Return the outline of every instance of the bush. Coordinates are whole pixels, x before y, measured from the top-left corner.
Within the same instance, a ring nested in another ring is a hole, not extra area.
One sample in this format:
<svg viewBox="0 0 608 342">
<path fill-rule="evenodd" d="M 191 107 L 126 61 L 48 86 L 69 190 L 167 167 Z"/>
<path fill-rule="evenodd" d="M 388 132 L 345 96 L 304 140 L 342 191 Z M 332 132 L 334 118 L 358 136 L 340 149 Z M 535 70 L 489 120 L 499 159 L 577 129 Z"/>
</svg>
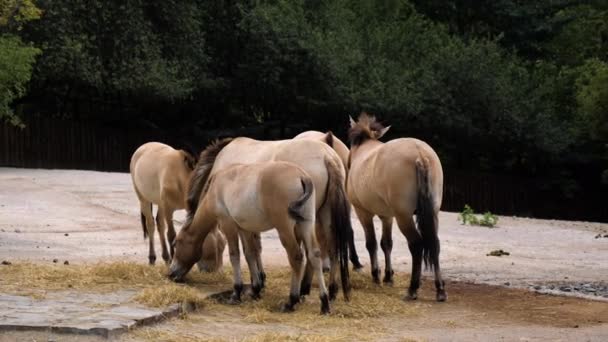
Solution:
<svg viewBox="0 0 608 342">
<path fill-rule="evenodd" d="M 483 226 L 491 228 L 495 227 L 498 221 L 498 217 L 490 212 L 486 212 L 480 216 L 481 215 L 476 215 L 474 211 L 469 205 L 465 205 L 464 209 L 459 215 L 459 220 L 461 220 L 463 225 L 467 224 L 472 225 Z"/>
</svg>

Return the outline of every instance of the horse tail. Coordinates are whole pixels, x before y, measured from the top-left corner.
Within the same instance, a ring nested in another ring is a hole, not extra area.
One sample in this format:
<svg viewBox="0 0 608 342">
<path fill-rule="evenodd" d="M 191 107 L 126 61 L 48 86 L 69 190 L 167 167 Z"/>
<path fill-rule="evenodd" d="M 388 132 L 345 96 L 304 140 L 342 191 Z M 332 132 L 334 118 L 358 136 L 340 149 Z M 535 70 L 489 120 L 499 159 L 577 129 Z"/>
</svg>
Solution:
<svg viewBox="0 0 608 342">
<path fill-rule="evenodd" d="M 302 206 L 308 201 L 312 194 L 314 189 L 311 177 L 305 176 L 300 179 L 303 189 L 303 194 L 296 200 L 289 204 L 288 211 L 289 215 L 297 221 L 303 221 L 307 219 L 302 212 Z"/>
<path fill-rule="evenodd" d="M 416 216 L 417 226 L 422 238 L 423 260 L 426 267 L 433 270 L 439 267 L 439 261 L 440 243 L 438 237 L 438 223 L 434 208 L 434 199 L 429 178 L 428 162 L 422 161 L 423 157 L 416 160 L 417 190 L 417 199 Z"/>
<path fill-rule="evenodd" d="M 327 193 L 328 199 L 331 209 L 331 224 L 333 231 L 333 239 L 340 267 L 341 281 L 345 300 L 349 301 L 350 291 L 350 285 L 348 261 L 349 261 L 349 251 L 348 244 L 352 233 L 352 229 L 350 217 L 350 205 L 347 199 L 344 184 L 344 176 L 340 171 L 341 167 L 328 158 L 325 158 L 325 163 L 328 174 L 328 184 Z"/>
<path fill-rule="evenodd" d="M 199 159 L 194 169 L 189 183 L 189 187 L 187 197 L 187 210 L 189 215 L 194 215 L 198 206 L 201 194 L 202 194 L 204 187 L 207 182 L 217 156 L 225 146 L 229 144 L 232 140 L 232 137 L 219 140 L 215 140 L 201 152 Z"/>
</svg>

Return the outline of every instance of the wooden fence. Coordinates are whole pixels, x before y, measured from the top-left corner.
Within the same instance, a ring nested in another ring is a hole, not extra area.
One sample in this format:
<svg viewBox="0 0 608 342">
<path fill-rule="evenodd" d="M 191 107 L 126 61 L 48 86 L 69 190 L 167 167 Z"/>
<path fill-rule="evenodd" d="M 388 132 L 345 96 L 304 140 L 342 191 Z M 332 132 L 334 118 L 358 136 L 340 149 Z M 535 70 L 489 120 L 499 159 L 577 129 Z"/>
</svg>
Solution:
<svg viewBox="0 0 608 342">
<path fill-rule="evenodd" d="M 148 141 L 161 141 L 174 146 L 179 144 L 171 137 L 158 132 L 112 128 L 104 126 L 42 117 L 31 117 L 25 121 L 26 125 L 24 129 L 16 128 L 5 122 L 0 121 L 0 166 L 23 167 L 23 168 L 76 169 L 128 172 L 130 157 L 137 147 Z M 514 177 L 446 169 L 444 185 L 443 210 L 460 212 L 466 203 L 478 211 L 488 211 L 508 215 L 585 220 L 608 222 L 608 215 L 605 194 L 601 189 L 586 189 L 584 198 L 564 198 L 557 190 L 539 191 L 539 181 Z M 253 132 L 235 132 L 239 135 L 260 135 Z"/>
</svg>

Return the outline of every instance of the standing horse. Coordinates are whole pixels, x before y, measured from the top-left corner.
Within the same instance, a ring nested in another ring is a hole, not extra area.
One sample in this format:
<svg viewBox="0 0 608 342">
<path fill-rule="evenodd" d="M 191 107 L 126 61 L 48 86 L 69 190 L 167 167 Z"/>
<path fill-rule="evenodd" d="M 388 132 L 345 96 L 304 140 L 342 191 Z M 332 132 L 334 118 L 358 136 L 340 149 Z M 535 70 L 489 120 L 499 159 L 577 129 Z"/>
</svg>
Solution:
<svg viewBox="0 0 608 342">
<path fill-rule="evenodd" d="M 198 247 L 210 231 L 219 224 L 227 237 L 234 274 L 234 290 L 231 300 L 239 303 L 243 286 L 241 277 L 239 247 L 239 232 L 260 233 L 276 227 L 281 242 L 286 250 L 292 270 L 291 288 L 288 302 L 283 307 L 283 311 L 293 311 L 295 306 L 300 300 L 300 285 L 305 265 L 301 247 L 303 243 L 309 263 L 318 277 L 322 314 L 330 313 L 329 298 L 323 277 L 320 254 L 315 234 L 315 191 L 312 179 L 306 172 L 295 164 L 284 162 L 265 162 L 245 165 L 233 165 L 213 174 L 196 200 L 197 204 L 189 213 L 187 221 L 176 240 L 176 253 L 170 267 L 170 277 L 180 282 L 196 260 L 200 258 L 201 251 Z M 257 259 L 249 239 L 243 239 L 243 247 L 252 278 L 253 298 L 259 298 L 261 289 L 261 278 L 257 266 Z"/>
<path fill-rule="evenodd" d="M 316 220 L 315 225 L 316 235 L 321 247 L 322 258 L 330 257 L 330 272 L 329 295 L 331 300 L 335 299 L 338 288 L 336 277 L 339 266 L 343 292 L 347 301 L 350 289 L 348 263 L 348 240 L 352 232 L 350 217 L 350 208 L 344 188 L 345 180 L 345 171 L 337 154 L 325 143 L 309 140 L 260 141 L 243 137 L 232 139 L 226 139 L 213 143 L 202 152 L 192 178 L 188 196 L 188 211 L 193 212 L 196 208 L 203 188 L 210 176 L 235 164 L 250 164 L 269 161 L 284 161 L 296 164 L 309 174 L 316 190 L 315 199 Z M 260 255 L 261 244 L 257 233 L 242 233 L 243 240 L 252 240 L 257 254 L 257 262 L 263 287 L 265 277 Z M 310 292 L 313 270 L 308 266 L 301 287 L 301 294 L 305 295 Z"/>
<path fill-rule="evenodd" d="M 141 221 L 144 237 L 149 237 L 149 263 L 154 264 L 156 260 L 156 255 L 154 247 L 154 235 L 155 227 L 152 204 L 158 205 L 156 220 L 162 251 L 163 260 L 168 264 L 174 251 L 172 245 L 176 235 L 173 223 L 173 212 L 177 210 L 186 208 L 186 197 L 189 181 L 196 161 L 190 154 L 182 150 L 176 150 L 169 146 L 158 142 L 150 142 L 139 147 L 133 154 L 130 164 L 130 172 L 134 188 L 140 203 Z M 216 230 L 205 242 L 202 247 L 206 251 L 199 267 L 210 271 L 219 269 L 222 264 L 222 254 L 226 243 L 222 233 Z M 171 252 L 168 251 L 165 232 L 168 227 L 167 236 Z"/>
<path fill-rule="evenodd" d="M 351 149 L 347 194 L 365 231 L 367 248 L 369 252 L 372 265 L 372 275 L 375 282 L 379 283 L 380 270 L 377 258 L 377 242 L 372 218 L 377 214 L 382 222 L 382 238 L 380 244 L 385 256 L 385 283 L 392 283 L 394 273 L 391 266 L 392 236 L 392 222 L 395 217 L 401 231 L 406 238 L 413 259 L 410 286 L 408 292 L 408 299 L 416 299 L 420 281 L 422 260 L 435 273 L 436 301 L 445 301 L 447 297 L 439 266 L 440 243 L 438 237 L 438 213 L 442 202 L 443 172 L 439 158 L 430 146 L 420 140 L 409 138 L 394 139 L 386 143 L 378 141 L 388 130 L 390 126 L 385 128 L 372 117 L 363 112 L 355 123 L 352 119 L 349 134 Z M 416 215 L 417 227 L 412 218 Z"/>
<path fill-rule="evenodd" d="M 324 142 L 331 146 L 338 155 L 343 163 L 343 164 L 348 175 L 348 160 L 350 151 L 346 145 L 338 138 L 334 136 L 332 132 L 323 133 L 316 131 L 307 131 L 297 135 L 292 139 L 309 139 Z M 354 270 L 360 270 L 364 267 L 360 262 L 355 246 L 354 239 L 354 234 L 351 234 L 349 241 L 349 256 Z"/>
</svg>

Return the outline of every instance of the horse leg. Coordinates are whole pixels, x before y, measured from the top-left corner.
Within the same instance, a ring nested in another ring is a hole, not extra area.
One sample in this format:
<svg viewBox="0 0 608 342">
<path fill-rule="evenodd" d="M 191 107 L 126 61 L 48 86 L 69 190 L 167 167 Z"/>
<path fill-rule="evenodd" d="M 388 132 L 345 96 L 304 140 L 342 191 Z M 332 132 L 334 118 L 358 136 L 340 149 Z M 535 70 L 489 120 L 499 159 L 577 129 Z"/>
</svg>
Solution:
<svg viewBox="0 0 608 342">
<path fill-rule="evenodd" d="M 252 233 L 241 230 L 239 230 L 239 235 L 242 243 L 245 256 L 250 272 L 252 291 L 252 299 L 259 299 L 261 290 L 261 280 L 260 274 L 258 268 L 258 262 L 256 252 L 256 246 L 255 235 L 260 235 L 258 234 Z"/>
<path fill-rule="evenodd" d="M 330 311 L 329 298 L 323 275 L 321 253 L 312 228 L 309 222 L 301 222 L 296 225 L 296 233 L 303 241 L 307 255 L 307 267 L 310 267 L 317 276 L 319 285 L 321 306 L 321 314 L 328 314 Z"/>
<path fill-rule="evenodd" d="M 445 283 L 442 276 L 439 264 L 439 242 L 437 242 L 437 262 L 434 266 L 435 285 L 436 289 L 436 301 L 442 302 L 447 300 L 447 294 L 445 290 Z M 438 226 L 438 208 L 434 215 L 435 224 L 436 230 Z"/>
<path fill-rule="evenodd" d="M 223 231 L 226 237 L 229 249 L 230 259 L 233 269 L 233 292 L 229 301 L 230 304 L 239 304 L 241 301 L 241 294 L 243 289 L 243 285 L 240 264 L 240 258 L 239 241 L 236 224 L 232 222 L 222 222 L 221 225 Z"/>
<path fill-rule="evenodd" d="M 300 294 L 302 297 L 310 294 L 310 292 L 314 270 L 310 261 L 307 257 L 306 264 L 306 268 L 302 280 L 300 290 L 301 288 Z M 318 233 L 322 228 L 319 222 L 315 222 L 315 228 Z M 329 269 L 330 267 L 328 264 L 327 268 Z M 336 291 L 337 289 L 337 283 L 336 285 Z"/>
<path fill-rule="evenodd" d="M 373 221 L 373 214 L 361 208 L 355 207 L 356 214 L 363 227 L 365 232 L 366 242 L 366 247 L 369 253 L 371 262 L 371 272 L 374 282 L 378 284 L 380 283 L 380 279 L 379 279 L 381 271 L 378 264 L 377 254 L 377 250 L 378 246 L 375 233 Z"/>
<path fill-rule="evenodd" d="M 167 229 L 167 236 L 170 254 L 171 259 L 172 258 L 174 254 L 174 242 L 176 237 L 176 233 L 173 222 L 173 216 L 174 210 L 166 210 L 165 221 L 166 221 Z"/>
<path fill-rule="evenodd" d="M 434 269 L 435 280 L 436 294 L 436 300 L 440 302 L 446 301 L 447 299 L 447 293 L 445 290 L 445 282 L 443 281 L 439 265 L 437 264 Z"/>
<path fill-rule="evenodd" d="M 393 284 L 393 274 L 394 274 L 391 263 L 391 254 L 393 245 L 392 234 L 392 225 L 393 217 L 381 217 L 382 225 L 382 236 L 380 245 L 384 253 L 385 261 L 385 276 L 382 283 L 389 284 Z"/>
<path fill-rule="evenodd" d="M 140 206 L 142 223 L 146 231 L 149 241 L 149 264 L 154 266 L 156 259 L 156 255 L 154 245 L 154 239 L 155 225 L 153 215 L 152 203 L 140 199 Z"/>
<path fill-rule="evenodd" d="M 407 298 L 411 300 L 417 299 L 417 291 L 420 285 L 423 245 L 421 236 L 417 230 L 411 214 L 406 215 L 397 215 L 396 217 L 398 225 L 402 233 L 406 238 L 408 242 L 408 246 L 412 256 L 412 269 L 410 282 L 410 286 L 408 290 Z"/>
<path fill-rule="evenodd" d="M 159 205 L 157 213 L 156 220 L 162 252 L 162 257 L 166 264 L 170 264 L 170 258 L 165 234 L 166 228 L 165 223 L 166 225 L 166 214 L 167 212 L 163 205 Z"/>
<path fill-rule="evenodd" d="M 300 286 L 304 270 L 304 256 L 299 242 L 298 242 L 294 233 L 294 228 L 285 225 L 282 227 L 277 227 L 280 240 L 288 255 L 289 262 L 292 269 L 292 275 L 290 293 L 288 302 L 283 305 L 281 310 L 284 312 L 289 312 L 294 311 L 294 306 L 300 302 Z"/>
<path fill-rule="evenodd" d="M 322 260 L 329 259 L 329 298 L 332 302 L 337 296 L 339 287 L 337 281 L 337 275 L 339 271 L 339 267 L 338 252 L 336 248 L 336 242 L 333 237 L 332 230 L 337 228 L 331 226 L 331 213 L 329 207 L 325 207 L 318 212 L 316 217 L 315 234 L 318 242 L 321 248 L 321 256 Z M 310 265 L 310 279 L 312 279 L 312 271 L 313 273 L 312 265 Z"/>
<path fill-rule="evenodd" d="M 253 239 L 254 245 L 253 245 L 256 256 L 257 266 L 259 274 L 260 280 L 260 284 L 261 288 L 264 288 L 265 286 L 266 275 L 263 266 L 261 255 L 262 249 L 261 234 L 259 233 L 254 233 L 253 235 Z"/>
<path fill-rule="evenodd" d="M 360 262 L 358 254 L 356 250 L 355 243 L 354 230 L 350 229 L 349 248 L 349 254 L 350 260 L 353 266 L 353 270 L 358 272 L 362 270 L 364 265 Z"/>
</svg>

